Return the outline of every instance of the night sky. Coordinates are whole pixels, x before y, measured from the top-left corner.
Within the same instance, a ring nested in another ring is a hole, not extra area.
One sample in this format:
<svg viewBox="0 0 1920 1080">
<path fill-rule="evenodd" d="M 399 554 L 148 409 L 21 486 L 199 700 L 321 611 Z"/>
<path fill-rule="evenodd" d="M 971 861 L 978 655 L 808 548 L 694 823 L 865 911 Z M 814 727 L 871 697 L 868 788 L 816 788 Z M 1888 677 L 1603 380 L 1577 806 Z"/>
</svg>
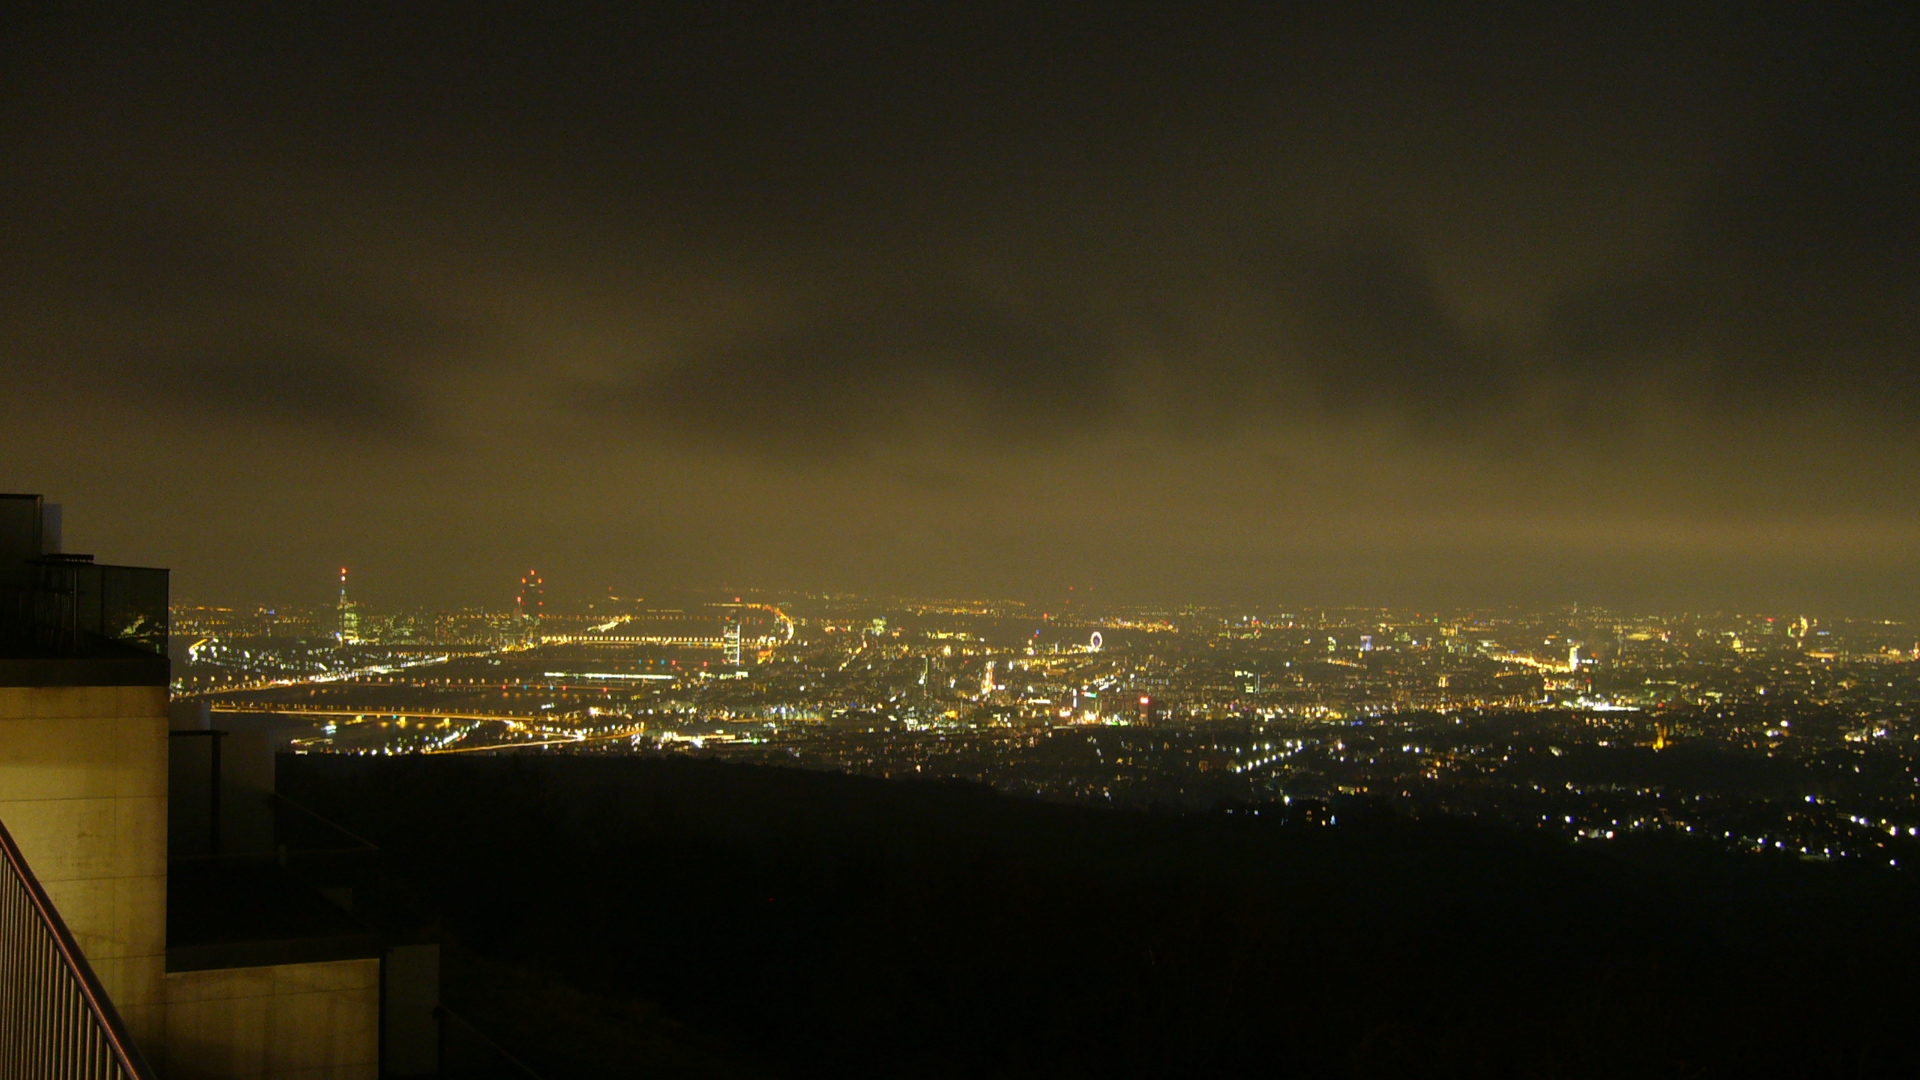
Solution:
<svg viewBox="0 0 1920 1080">
<path fill-rule="evenodd" d="M 236 10 L 60 5 L 0 16 L 0 424 L 0 485 L 66 503 L 69 548 L 175 568 L 176 596 L 220 600 L 322 600 L 343 563 L 375 604 L 504 603 L 529 565 L 562 597 L 683 585 L 1057 596 L 1071 583 L 1118 599 L 1300 604 L 1606 604 L 1920 616 L 1920 33 L 1911 5 L 1436 5 L 914 4 L 751 6 L 282 4 Z"/>
</svg>

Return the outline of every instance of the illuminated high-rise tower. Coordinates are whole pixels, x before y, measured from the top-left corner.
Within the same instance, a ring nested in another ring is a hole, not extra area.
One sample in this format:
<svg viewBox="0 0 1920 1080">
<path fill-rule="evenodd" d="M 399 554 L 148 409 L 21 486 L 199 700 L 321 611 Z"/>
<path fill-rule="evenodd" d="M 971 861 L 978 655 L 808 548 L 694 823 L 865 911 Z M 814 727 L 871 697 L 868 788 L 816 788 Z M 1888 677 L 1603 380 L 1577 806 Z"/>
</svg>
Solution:
<svg viewBox="0 0 1920 1080">
<path fill-rule="evenodd" d="M 916 689 L 922 702 L 930 703 L 940 696 L 941 669 L 935 666 L 935 659 L 931 656 L 926 656 L 921 659 L 920 668 L 916 680 Z"/>
<path fill-rule="evenodd" d="M 523 622 L 537 622 L 544 616 L 544 603 L 543 580 L 537 571 L 530 570 L 522 577 L 518 596 L 516 614 Z"/>
<path fill-rule="evenodd" d="M 347 592 L 347 568 L 343 567 L 340 571 L 340 586 L 338 603 L 336 640 L 341 644 L 353 644 L 361 641 L 360 607 L 356 602 L 349 600 Z"/>
<path fill-rule="evenodd" d="M 731 621 L 726 624 L 724 635 L 724 659 L 728 665 L 738 666 L 742 665 L 742 627 L 738 621 Z"/>
</svg>

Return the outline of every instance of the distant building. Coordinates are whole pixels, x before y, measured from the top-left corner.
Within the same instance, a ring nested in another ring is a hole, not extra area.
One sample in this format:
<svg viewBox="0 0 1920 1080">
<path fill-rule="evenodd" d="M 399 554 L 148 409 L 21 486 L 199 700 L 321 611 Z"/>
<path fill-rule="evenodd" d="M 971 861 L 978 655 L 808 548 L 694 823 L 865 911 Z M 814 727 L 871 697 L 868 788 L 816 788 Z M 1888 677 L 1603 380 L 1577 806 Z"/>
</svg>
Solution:
<svg viewBox="0 0 1920 1080">
<path fill-rule="evenodd" d="M 343 645 L 361 643 L 365 638 L 361 606 L 349 598 L 347 588 L 348 570 L 343 567 L 340 572 L 340 586 L 336 620 L 336 640 Z"/>
<path fill-rule="evenodd" d="M 519 591 L 516 602 L 516 614 L 522 622 L 536 623 L 544 617 L 544 598 L 543 579 L 537 571 L 529 570 L 521 579 Z"/>
<path fill-rule="evenodd" d="M 1098 719 L 1101 715 L 1101 705 L 1098 692 L 1090 688 L 1078 687 L 1074 689 L 1073 710 L 1076 719 L 1091 721 Z"/>
<path fill-rule="evenodd" d="M 726 623 L 723 639 L 724 660 L 727 664 L 737 667 L 742 665 L 742 628 L 740 622 L 736 620 Z"/>
</svg>

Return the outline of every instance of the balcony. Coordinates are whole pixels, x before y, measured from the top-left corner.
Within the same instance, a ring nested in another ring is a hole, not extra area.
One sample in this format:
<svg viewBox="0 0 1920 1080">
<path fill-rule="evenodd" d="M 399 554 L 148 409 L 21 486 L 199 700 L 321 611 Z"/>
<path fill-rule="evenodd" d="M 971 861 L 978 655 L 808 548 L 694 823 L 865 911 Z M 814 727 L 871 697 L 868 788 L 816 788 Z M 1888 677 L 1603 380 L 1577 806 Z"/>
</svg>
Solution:
<svg viewBox="0 0 1920 1080">
<path fill-rule="evenodd" d="M 59 514 L 38 495 L 0 494 L 0 686 L 165 686 L 167 677 L 168 570 L 96 563 L 90 555 L 62 553 L 59 547 Z"/>
<path fill-rule="evenodd" d="M 87 555 L 51 554 L 26 562 L 31 585 L 26 597 L 26 628 L 30 646 L 60 655 L 75 655 L 92 651 L 129 649 L 164 657 L 168 628 L 169 573 L 166 569 L 99 564 Z"/>
</svg>

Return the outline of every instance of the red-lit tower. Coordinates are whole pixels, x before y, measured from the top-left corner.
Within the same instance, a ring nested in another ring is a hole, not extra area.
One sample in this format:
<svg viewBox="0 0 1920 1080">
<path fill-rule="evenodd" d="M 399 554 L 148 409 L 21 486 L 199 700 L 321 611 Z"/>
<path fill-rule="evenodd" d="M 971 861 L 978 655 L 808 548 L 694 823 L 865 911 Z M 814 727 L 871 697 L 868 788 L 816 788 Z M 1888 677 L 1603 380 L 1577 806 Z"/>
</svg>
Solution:
<svg viewBox="0 0 1920 1080">
<path fill-rule="evenodd" d="M 520 589 L 517 600 L 517 616 L 524 621 L 538 621 L 544 616 L 544 604 L 543 581 L 539 573 L 534 570 L 530 570 L 521 578 Z"/>
</svg>

